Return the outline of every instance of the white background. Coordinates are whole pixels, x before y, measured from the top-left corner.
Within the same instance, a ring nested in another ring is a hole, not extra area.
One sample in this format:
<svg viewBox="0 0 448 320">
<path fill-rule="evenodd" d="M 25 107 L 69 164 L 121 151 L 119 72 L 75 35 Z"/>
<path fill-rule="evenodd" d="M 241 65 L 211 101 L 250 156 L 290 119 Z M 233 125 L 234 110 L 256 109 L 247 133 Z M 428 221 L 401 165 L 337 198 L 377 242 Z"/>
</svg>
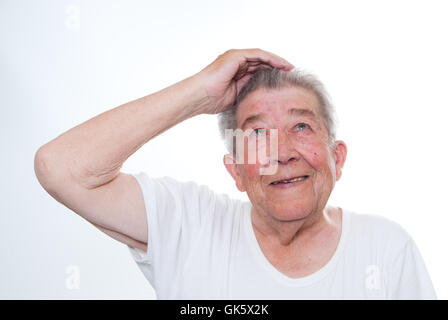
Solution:
<svg viewBox="0 0 448 320">
<path fill-rule="evenodd" d="M 446 205 L 448 173 L 447 130 L 448 21 L 445 1 L 205 1 L 55 1 L 0 1 L 0 130 L 2 178 L 0 182 L 0 299 L 45 299 L 154 298 L 154 292 L 138 269 L 125 246 L 112 240 L 46 194 L 34 176 L 33 156 L 40 146 L 72 127 L 116 106 L 159 90 L 199 71 L 227 49 L 257 47 L 276 53 L 296 65 L 318 75 L 332 96 L 339 118 L 338 137 L 348 144 L 348 157 L 342 176 L 329 203 L 355 211 L 383 215 L 401 224 L 414 238 L 424 258 L 439 298 L 448 299 L 447 210 Z M 216 117 L 203 115 L 182 123 L 145 145 L 124 164 L 123 171 L 131 173 L 145 171 L 154 176 L 168 175 L 181 180 L 193 180 L 236 197 L 246 197 L 238 192 L 222 164 L 224 147 L 219 138 Z M 79 271 L 79 289 L 67 287 L 72 270 L 70 265 Z"/>
</svg>

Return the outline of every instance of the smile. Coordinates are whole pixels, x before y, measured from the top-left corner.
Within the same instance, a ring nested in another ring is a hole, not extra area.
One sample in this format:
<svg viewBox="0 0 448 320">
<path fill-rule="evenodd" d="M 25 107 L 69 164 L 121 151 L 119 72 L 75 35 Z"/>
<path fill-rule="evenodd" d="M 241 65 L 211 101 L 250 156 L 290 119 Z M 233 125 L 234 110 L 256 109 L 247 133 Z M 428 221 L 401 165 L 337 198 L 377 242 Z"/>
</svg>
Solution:
<svg viewBox="0 0 448 320">
<path fill-rule="evenodd" d="M 304 176 L 296 177 L 289 179 L 275 181 L 270 183 L 270 185 L 275 186 L 281 186 L 293 184 L 297 184 L 298 183 L 306 180 L 310 176 L 306 175 Z"/>
</svg>

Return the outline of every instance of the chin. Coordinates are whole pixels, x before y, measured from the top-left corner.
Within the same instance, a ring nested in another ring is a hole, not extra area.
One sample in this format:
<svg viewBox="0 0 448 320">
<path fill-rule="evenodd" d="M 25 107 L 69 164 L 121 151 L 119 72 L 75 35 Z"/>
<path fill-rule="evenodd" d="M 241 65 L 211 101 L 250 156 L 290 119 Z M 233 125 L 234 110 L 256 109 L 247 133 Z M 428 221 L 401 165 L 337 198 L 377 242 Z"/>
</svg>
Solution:
<svg viewBox="0 0 448 320">
<path fill-rule="evenodd" d="M 270 210 L 272 215 L 276 220 L 285 221 L 292 221 L 304 219 L 308 217 L 314 210 L 314 205 L 310 204 L 297 203 L 287 204 L 278 203 Z"/>
</svg>

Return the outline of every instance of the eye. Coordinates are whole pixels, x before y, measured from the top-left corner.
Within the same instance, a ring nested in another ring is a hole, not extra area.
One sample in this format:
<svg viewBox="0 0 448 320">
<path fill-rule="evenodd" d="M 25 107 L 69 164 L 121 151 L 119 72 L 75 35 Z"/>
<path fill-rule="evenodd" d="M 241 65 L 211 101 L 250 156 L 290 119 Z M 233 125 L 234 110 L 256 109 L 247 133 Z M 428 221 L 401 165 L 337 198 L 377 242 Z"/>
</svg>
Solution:
<svg viewBox="0 0 448 320">
<path fill-rule="evenodd" d="M 259 136 L 260 135 L 265 135 L 266 133 L 266 129 L 260 128 L 255 129 L 253 130 L 255 135 Z"/>
<path fill-rule="evenodd" d="M 304 123 L 299 123 L 294 127 L 296 128 L 300 131 L 303 131 L 307 129 L 310 129 L 310 126 L 308 124 Z"/>
</svg>

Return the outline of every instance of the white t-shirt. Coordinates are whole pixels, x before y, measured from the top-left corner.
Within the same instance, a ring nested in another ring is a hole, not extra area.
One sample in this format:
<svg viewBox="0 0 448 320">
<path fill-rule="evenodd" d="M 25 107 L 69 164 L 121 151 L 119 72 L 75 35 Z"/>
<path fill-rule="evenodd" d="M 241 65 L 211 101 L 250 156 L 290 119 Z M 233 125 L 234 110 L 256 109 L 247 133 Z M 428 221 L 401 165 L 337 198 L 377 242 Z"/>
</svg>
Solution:
<svg viewBox="0 0 448 320">
<path fill-rule="evenodd" d="M 148 252 L 130 248 L 131 254 L 144 274 L 155 290 L 158 299 L 436 299 L 435 292 L 421 256 L 413 240 L 405 230 L 394 222 L 380 216 L 354 213 L 343 209 L 341 237 L 335 253 L 326 265 L 311 275 L 299 278 L 290 278 L 272 266 L 260 249 L 251 224 L 251 202 L 232 199 L 224 194 L 217 194 L 206 186 L 190 182 L 180 182 L 168 177 L 150 179 L 145 172 L 132 175 L 137 179 L 143 192 L 147 214 L 148 230 Z"/>
</svg>

